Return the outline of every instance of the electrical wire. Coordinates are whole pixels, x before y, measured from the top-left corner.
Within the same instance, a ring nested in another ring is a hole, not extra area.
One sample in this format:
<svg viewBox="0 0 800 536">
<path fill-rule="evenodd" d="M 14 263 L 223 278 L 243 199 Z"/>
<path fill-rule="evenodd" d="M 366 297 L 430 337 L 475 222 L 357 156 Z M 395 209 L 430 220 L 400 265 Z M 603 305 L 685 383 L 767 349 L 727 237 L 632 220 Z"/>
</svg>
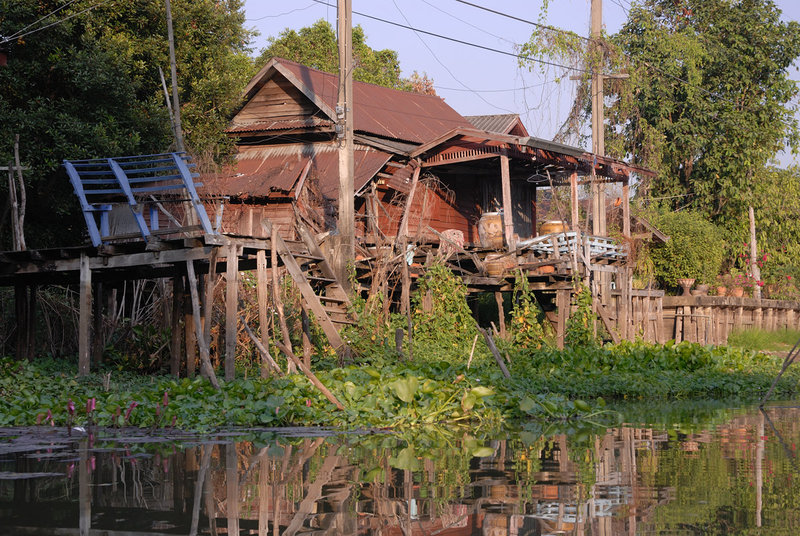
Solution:
<svg viewBox="0 0 800 536">
<path fill-rule="evenodd" d="M 39 23 L 45 20 L 55 14 L 59 11 L 67 7 L 73 3 L 78 0 L 70 0 L 69 2 L 57 8 L 46 15 L 28 25 L 11 35 L 6 37 L 6 39 L 13 39 L 26 30 Z"/>
<path fill-rule="evenodd" d="M 0 41 L 0 45 L 7 43 L 13 40 L 17 40 L 51 27 L 61 24 L 71 19 L 94 9 L 113 0 L 101 0 L 101 1 L 83 10 L 49 24 L 18 35 L 12 38 L 5 38 Z"/>
<path fill-rule="evenodd" d="M 248 22 L 254 22 L 266 19 L 277 18 L 291 14 L 297 12 L 306 10 L 314 6 L 316 4 L 312 2 L 312 3 L 304 7 L 300 8 L 296 8 L 289 11 L 273 15 L 267 15 L 253 19 L 244 19 Z"/>
<path fill-rule="evenodd" d="M 434 37 L 472 47 L 532 62 L 582 73 L 591 74 L 591 70 L 568 66 L 535 58 L 528 56 L 486 46 L 420 29 L 389 20 L 356 11 L 352 11 L 352 13 L 363 17 L 417 32 Z M 336 7 L 323 0 L 312 0 L 318 3 L 330 7 Z"/>
<path fill-rule="evenodd" d="M 498 106 L 488 101 L 488 100 L 478 93 L 473 91 L 457 77 L 455 75 L 446 64 L 441 61 L 432 49 L 422 37 L 415 31 L 416 36 L 429 52 L 434 59 L 448 72 L 453 79 L 466 89 L 471 91 L 475 95 L 491 107 L 511 113 L 513 113 L 513 111 Z M 397 10 L 410 27 L 410 22 L 397 4 L 396 0 L 392 0 Z"/>
</svg>

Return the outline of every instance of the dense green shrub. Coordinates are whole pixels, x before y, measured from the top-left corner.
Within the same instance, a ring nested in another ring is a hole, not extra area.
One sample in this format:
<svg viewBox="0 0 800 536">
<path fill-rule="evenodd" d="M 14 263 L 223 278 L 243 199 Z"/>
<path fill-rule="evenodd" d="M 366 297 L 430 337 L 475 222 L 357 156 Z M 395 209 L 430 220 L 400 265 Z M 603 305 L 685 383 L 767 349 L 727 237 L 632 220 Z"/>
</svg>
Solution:
<svg viewBox="0 0 800 536">
<path fill-rule="evenodd" d="M 723 234 L 721 230 L 698 213 L 689 211 L 679 211 L 659 214 L 653 217 L 654 224 L 671 239 L 664 244 L 650 249 L 650 253 L 655 269 L 656 278 L 664 285 L 675 287 L 679 278 L 693 278 L 699 283 L 712 283 L 719 274 L 726 248 Z"/>
</svg>

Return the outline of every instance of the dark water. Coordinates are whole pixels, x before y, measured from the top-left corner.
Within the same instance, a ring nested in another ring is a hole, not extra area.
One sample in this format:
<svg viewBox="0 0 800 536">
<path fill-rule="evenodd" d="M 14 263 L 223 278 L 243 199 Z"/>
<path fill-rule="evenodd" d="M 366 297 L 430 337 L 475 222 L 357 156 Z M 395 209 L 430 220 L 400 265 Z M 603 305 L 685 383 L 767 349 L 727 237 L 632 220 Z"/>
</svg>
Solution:
<svg viewBox="0 0 800 536">
<path fill-rule="evenodd" d="M 613 429 L 543 429 L 534 422 L 505 439 L 486 438 L 464 429 L 421 430 L 399 434 L 335 434 L 320 430 L 249 431 L 213 437 L 126 435 L 101 430 L 91 436 L 52 429 L 0 430 L 0 534 L 117 535 L 169 534 L 350 535 L 399 535 L 690 534 L 800 534 L 800 469 L 795 449 L 800 440 L 800 410 L 794 408 L 734 409 L 705 405 L 661 405 L 623 408 L 629 424 Z"/>
</svg>

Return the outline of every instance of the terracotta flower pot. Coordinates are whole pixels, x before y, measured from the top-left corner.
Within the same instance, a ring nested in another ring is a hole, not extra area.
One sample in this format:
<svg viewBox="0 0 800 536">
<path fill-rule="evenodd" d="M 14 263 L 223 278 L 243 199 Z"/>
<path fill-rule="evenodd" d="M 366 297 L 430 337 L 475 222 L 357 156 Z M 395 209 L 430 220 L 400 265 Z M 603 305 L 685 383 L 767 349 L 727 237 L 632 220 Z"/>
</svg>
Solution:
<svg viewBox="0 0 800 536">
<path fill-rule="evenodd" d="M 740 298 L 744 296 L 744 287 L 735 286 L 730 289 L 729 296 L 734 297 Z"/>
<path fill-rule="evenodd" d="M 719 296 L 726 296 L 728 291 L 727 287 L 725 286 L 717 286 L 716 289 L 716 295 Z"/>
<path fill-rule="evenodd" d="M 695 278 L 683 278 L 677 280 L 678 285 L 682 287 L 683 290 L 682 295 L 686 296 L 690 296 L 690 290 L 695 281 Z"/>
</svg>

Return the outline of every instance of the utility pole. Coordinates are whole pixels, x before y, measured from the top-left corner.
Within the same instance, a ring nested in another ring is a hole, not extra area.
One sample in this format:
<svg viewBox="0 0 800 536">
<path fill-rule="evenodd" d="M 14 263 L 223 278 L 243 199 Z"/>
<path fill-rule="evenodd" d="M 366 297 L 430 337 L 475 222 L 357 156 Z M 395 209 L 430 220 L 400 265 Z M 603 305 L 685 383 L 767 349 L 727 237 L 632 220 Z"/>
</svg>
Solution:
<svg viewBox="0 0 800 536">
<path fill-rule="evenodd" d="M 170 0 L 165 0 L 169 48 L 171 73 L 171 77 L 173 104 L 173 112 L 172 116 L 173 120 L 173 128 L 176 139 L 176 147 L 179 152 L 183 152 L 185 148 L 183 141 L 180 114 L 180 109 L 177 82 L 177 73 L 174 41 L 172 17 Z"/>
<path fill-rule="evenodd" d="M 339 82 L 337 108 L 337 124 L 336 128 L 339 138 L 339 199 L 338 216 L 339 246 L 335 256 L 335 269 L 342 285 L 347 286 L 347 269 L 354 261 L 354 233 L 354 157 L 353 112 L 352 45 L 352 0 L 338 0 L 337 5 L 339 70 Z"/>
<path fill-rule="evenodd" d="M 591 0 L 590 23 L 590 58 L 592 69 L 591 93 L 592 97 L 592 153 L 601 156 L 605 156 L 604 147 L 604 99 L 603 50 L 600 42 L 602 29 L 602 0 Z M 605 190 L 605 185 L 596 181 L 592 186 L 593 196 L 593 234 L 602 236 L 606 235 Z"/>
</svg>

